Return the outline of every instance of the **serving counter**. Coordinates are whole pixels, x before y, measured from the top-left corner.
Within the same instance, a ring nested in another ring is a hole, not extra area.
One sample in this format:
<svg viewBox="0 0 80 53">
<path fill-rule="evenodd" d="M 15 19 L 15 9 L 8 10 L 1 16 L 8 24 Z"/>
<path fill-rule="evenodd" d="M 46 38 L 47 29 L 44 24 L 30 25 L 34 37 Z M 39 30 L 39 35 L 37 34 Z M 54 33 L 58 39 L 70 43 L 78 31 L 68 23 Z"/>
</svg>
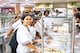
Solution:
<svg viewBox="0 0 80 53">
<path fill-rule="evenodd" d="M 0 53 L 5 53 L 5 49 L 4 38 L 5 33 L 1 34 L 0 35 Z"/>
<path fill-rule="evenodd" d="M 72 27 L 71 29 L 72 25 L 71 27 L 72 23 L 72 19 L 70 18 L 71 19 L 67 18 L 43 18 L 44 22 L 43 26 L 44 25 L 43 29 L 44 27 L 44 30 L 43 30 L 47 35 L 44 34 L 44 38 L 43 36 L 44 40 L 44 47 L 43 45 L 44 49 L 44 53 L 72 53 Z"/>
</svg>

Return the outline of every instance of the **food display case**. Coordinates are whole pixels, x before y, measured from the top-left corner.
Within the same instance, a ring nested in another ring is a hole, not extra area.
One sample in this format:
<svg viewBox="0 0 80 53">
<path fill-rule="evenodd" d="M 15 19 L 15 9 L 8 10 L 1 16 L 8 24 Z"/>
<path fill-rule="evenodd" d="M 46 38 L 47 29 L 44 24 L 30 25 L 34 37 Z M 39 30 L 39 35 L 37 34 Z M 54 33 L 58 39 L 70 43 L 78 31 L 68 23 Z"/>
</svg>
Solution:
<svg viewBox="0 0 80 53">
<path fill-rule="evenodd" d="M 42 31 L 43 35 L 42 33 L 43 37 L 43 41 L 42 46 L 43 52 L 41 53 L 74 53 L 72 51 L 73 47 L 72 49 L 72 42 L 73 44 L 72 39 L 73 41 L 72 32 L 73 32 L 72 29 L 73 23 L 72 22 L 72 18 L 68 18 L 64 17 L 65 18 L 61 17 L 53 18 L 49 17 L 51 18 L 45 18 L 45 17 L 42 19 L 43 21 L 42 25 L 43 27 Z M 16 15 L 0 15 L 1 19 L 0 17 L 0 23 L 1 27 L 0 25 L 0 30 L 1 34 L 6 32 L 8 28 L 12 25 L 14 18 Z"/>
<path fill-rule="evenodd" d="M 0 33 L 5 33 L 8 29 L 14 22 L 15 16 L 18 16 L 15 14 L 0 14 Z"/>
<path fill-rule="evenodd" d="M 44 30 L 44 38 L 43 36 L 44 40 L 44 47 L 43 45 L 44 49 L 44 53 L 72 53 L 72 45 L 71 47 L 72 43 L 72 28 L 71 27 L 72 23 L 72 19 L 70 18 L 43 18 L 44 22 L 43 26 L 44 25 L 43 29 L 44 27 L 43 32 Z"/>
</svg>

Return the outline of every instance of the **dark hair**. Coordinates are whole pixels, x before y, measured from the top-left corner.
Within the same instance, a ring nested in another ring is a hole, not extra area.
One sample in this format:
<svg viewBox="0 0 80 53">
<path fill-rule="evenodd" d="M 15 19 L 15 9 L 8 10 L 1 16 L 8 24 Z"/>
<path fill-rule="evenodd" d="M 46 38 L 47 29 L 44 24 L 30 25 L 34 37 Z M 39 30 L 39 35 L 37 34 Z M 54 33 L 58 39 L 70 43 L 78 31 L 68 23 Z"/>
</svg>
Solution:
<svg viewBox="0 0 80 53">
<path fill-rule="evenodd" d="M 35 19 L 33 19 L 33 21 L 31 25 L 31 26 L 35 26 L 33 25 L 38 21 Z"/>
<path fill-rule="evenodd" d="M 22 19 L 23 21 L 26 16 L 30 16 L 34 19 L 35 18 L 35 14 L 26 14 L 22 15 L 21 19 Z"/>
<path fill-rule="evenodd" d="M 35 15 L 36 15 L 42 12 L 40 11 L 35 11 Z"/>
<path fill-rule="evenodd" d="M 44 16 L 46 12 L 49 14 L 49 10 L 45 10 L 44 12 Z"/>
<path fill-rule="evenodd" d="M 58 12 L 60 11 L 56 9 L 56 12 Z"/>
<path fill-rule="evenodd" d="M 75 16 L 75 17 L 80 19 L 80 13 L 77 13 L 73 15 Z"/>
<path fill-rule="evenodd" d="M 15 16 L 15 19 L 19 17 L 21 16 Z"/>
<path fill-rule="evenodd" d="M 15 20 L 17 17 L 18 16 L 15 16 Z"/>
<path fill-rule="evenodd" d="M 80 7 L 78 7 L 77 10 L 80 11 Z"/>
</svg>

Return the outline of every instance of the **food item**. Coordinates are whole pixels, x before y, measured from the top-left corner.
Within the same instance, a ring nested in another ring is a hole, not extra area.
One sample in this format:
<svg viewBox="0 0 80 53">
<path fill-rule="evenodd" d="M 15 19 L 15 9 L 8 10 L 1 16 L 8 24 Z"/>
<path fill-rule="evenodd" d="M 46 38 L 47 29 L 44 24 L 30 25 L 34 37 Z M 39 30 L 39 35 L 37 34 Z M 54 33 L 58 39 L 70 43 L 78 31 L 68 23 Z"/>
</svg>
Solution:
<svg viewBox="0 0 80 53">
<path fill-rule="evenodd" d="M 55 27 L 53 30 L 53 32 L 58 32 L 65 33 L 69 32 L 67 30 L 67 28 L 63 27 L 57 27 L 59 28 Z"/>
<path fill-rule="evenodd" d="M 44 50 L 48 52 L 52 52 L 53 49 L 51 48 L 46 48 L 45 46 Z"/>
<path fill-rule="evenodd" d="M 63 51 L 60 52 L 62 53 L 66 53 L 64 49 Z"/>
<path fill-rule="evenodd" d="M 63 27 L 59 27 L 58 30 L 60 32 L 67 33 L 67 28 Z"/>
<path fill-rule="evenodd" d="M 41 53 L 43 52 L 39 52 L 37 53 Z"/>
<path fill-rule="evenodd" d="M 53 31 L 54 32 L 58 32 L 58 28 L 54 28 Z"/>
<path fill-rule="evenodd" d="M 62 41 L 67 41 L 67 39 L 65 38 L 60 38 L 57 40 Z"/>
<path fill-rule="evenodd" d="M 50 45 L 51 42 L 48 40 L 44 42 L 46 42 L 46 44 Z"/>
<path fill-rule="evenodd" d="M 57 49 L 54 49 L 53 53 L 55 50 L 55 52 L 59 52 L 61 50 Z"/>
<path fill-rule="evenodd" d="M 48 48 L 44 47 L 44 51 L 55 53 L 60 53 L 62 52 L 58 49 Z"/>
<path fill-rule="evenodd" d="M 61 53 L 59 52 L 52 52 L 55 53 Z"/>
<path fill-rule="evenodd" d="M 47 39 L 48 40 L 52 40 L 53 39 L 50 35 Z"/>
<path fill-rule="evenodd" d="M 53 39 L 51 36 L 48 36 L 45 41 L 46 44 L 50 45 L 50 44 Z"/>
</svg>

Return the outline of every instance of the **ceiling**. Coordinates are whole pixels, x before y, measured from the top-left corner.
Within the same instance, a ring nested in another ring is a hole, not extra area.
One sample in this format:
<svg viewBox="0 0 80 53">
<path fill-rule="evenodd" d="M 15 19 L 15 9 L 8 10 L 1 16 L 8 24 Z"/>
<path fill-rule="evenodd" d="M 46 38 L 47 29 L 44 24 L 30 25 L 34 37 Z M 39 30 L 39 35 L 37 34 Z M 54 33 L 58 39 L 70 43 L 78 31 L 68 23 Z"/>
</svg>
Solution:
<svg viewBox="0 0 80 53">
<path fill-rule="evenodd" d="M 48 3 L 46 2 L 57 3 L 68 2 L 76 2 L 80 1 L 80 0 L 37 0 L 34 2 L 39 3 L 46 3 L 44 2 Z"/>
<path fill-rule="evenodd" d="M 48 2 L 54 3 L 58 3 L 71 2 L 79 2 L 80 0 L 0 0 L 0 7 L 11 7 L 9 6 L 15 7 L 16 5 L 16 3 L 20 3 L 22 7 L 23 6 L 35 6 L 34 3 L 50 3 Z"/>
</svg>

